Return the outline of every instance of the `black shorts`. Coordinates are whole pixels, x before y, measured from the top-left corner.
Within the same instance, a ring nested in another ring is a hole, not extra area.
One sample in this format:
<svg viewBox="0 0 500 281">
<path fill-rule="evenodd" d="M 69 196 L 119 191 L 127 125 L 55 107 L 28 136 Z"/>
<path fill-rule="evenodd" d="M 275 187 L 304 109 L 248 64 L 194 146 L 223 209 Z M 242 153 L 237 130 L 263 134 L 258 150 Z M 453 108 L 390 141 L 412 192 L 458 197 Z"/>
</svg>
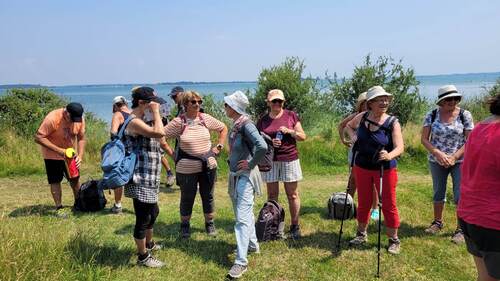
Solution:
<svg viewBox="0 0 500 281">
<path fill-rule="evenodd" d="M 68 171 L 67 173 L 66 165 L 64 160 L 44 159 L 46 171 L 48 182 L 50 184 L 56 183 L 60 183 L 64 177 L 69 180 Z M 72 181 L 76 180 L 79 178 L 77 177 L 78 178 L 73 178 Z"/>
<path fill-rule="evenodd" d="M 461 219 L 459 219 L 460 225 L 464 235 L 468 252 L 474 256 L 482 258 L 484 262 L 489 275 L 496 279 L 500 279 L 500 231 L 482 227 L 468 223 Z"/>
</svg>

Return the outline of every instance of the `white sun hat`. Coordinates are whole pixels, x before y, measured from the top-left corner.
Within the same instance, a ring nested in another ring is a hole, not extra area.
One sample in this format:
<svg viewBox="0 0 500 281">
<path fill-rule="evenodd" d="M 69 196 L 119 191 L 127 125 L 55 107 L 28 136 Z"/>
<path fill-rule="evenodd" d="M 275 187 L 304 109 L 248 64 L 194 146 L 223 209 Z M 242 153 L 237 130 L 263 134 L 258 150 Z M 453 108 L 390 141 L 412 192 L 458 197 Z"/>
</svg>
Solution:
<svg viewBox="0 0 500 281">
<path fill-rule="evenodd" d="M 224 102 L 230 107 L 238 113 L 243 115 L 247 115 L 246 110 L 249 104 L 249 101 L 247 97 L 243 92 L 238 90 L 239 91 L 235 91 L 233 94 L 224 97 Z"/>
<path fill-rule="evenodd" d="M 117 103 L 122 103 L 127 104 L 128 102 L 124 96 L 117 96 L 113 98 L 113 105 Z"/>
<path fill-rule="evenodd" d="M 459 93 L 457 89 L 454 85 L 444 85 L 438 89 L 438 99 L 435 104 L 439 104 L 441 100 L 442 100 L 449 97 L 462 97 L 462 94 Z"/>
<path fill-rule="evenodd" d="M 370 88 L 369 88 L 366 95 L 366 100 L 367 102 L 377 97 L 382 96 L 387 96 L 392 98 L 392 94 L 389 93 L 385 91 L 383 87 L 379 86 L 374 86 Z"/>
</svg>

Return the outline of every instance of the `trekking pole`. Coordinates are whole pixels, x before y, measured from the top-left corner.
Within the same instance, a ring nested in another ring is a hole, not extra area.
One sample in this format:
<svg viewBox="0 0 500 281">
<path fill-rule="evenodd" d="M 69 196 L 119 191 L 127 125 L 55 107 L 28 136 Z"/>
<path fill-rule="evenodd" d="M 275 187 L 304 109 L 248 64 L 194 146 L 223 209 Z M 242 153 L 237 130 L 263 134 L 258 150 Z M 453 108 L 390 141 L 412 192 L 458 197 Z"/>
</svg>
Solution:
<svg viewBox="0 0 500 281">
<path fill-rule="evenodd" d="M 337 245 L 336 248 L 339 253 L 341 249 L 340 245 L 341 241 L 341 237 L 343 233 L 343 225 L 346 213 L 347 206 L 348 192 L 350 187 L 352 174 L 354 160 L 356 155 L 355 147 L 356 149 L 356 144 L 354 144 L 353 147 L 353 154 L 351 160 L 349 171 L 349 175 L 345 196 L 343 212 L 342 213 L 341 224 L 338 237 Z"/>
<path fill-rule="evenodd" d="M 379 209 L 378 228 L 378 235 L 377 256 L 377 273 L 376 277 L 379 278 L 380 276 L 380 259 L 381 239 L 381 227 L 382 207 L 382 191 L 383 179 L 384 167 L 383 162 L 380 166 L 380 183 L 379 181 L 380 187 L 380 191 L 378 194 L 378 205 Z"/>
</svg>

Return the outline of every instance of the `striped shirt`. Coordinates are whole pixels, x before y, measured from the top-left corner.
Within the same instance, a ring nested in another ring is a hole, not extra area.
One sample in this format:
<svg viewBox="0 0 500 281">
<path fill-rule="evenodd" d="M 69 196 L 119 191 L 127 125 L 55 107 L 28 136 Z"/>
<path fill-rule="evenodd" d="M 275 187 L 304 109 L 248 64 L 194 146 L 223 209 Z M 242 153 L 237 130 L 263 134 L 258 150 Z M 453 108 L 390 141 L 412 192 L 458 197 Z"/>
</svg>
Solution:
<svg viewBox="0 0 500 281">
<path fill-rule="evenodd" d="M 168 138 L 179 138 L 179 143 L 180 149 L 193 156 L 198 157 L 205 155 L 211 149 L 212 145 L 210 138 L 210 131 L 221 132 L 225 127 L 224 123 L 205 113 L 199 113 L 202 114 L 203 121 L 202 123 L 198 115 L 195 119 L 190 119 L 186 117 L 186 123 L 183 126 L 181 117 L 176 117 L 164 127 L 167 140 Z M 176 166 L 176 172 L 184 174 L 190 174 L 197 173 L 202 171 L 202 165 L 201 161 L 183 158 L 179 160 Z M 182 132 L 183 127 L 185 127 L 184 132 Z"/>
</svg>

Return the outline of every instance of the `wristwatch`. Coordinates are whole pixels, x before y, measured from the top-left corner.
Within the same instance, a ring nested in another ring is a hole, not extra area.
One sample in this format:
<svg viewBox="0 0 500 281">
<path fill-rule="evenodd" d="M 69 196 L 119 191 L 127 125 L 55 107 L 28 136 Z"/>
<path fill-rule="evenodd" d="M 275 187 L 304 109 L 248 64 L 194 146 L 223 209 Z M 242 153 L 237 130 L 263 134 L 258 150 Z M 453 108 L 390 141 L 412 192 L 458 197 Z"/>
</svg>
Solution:
<svg viewBox="0 0 500 281">
<path fill-rule="evenodd" d="M 223 144 L 217 144 L 216 147 L 218 150 L 222 150 L 224 146 Z"/>
</svg>

